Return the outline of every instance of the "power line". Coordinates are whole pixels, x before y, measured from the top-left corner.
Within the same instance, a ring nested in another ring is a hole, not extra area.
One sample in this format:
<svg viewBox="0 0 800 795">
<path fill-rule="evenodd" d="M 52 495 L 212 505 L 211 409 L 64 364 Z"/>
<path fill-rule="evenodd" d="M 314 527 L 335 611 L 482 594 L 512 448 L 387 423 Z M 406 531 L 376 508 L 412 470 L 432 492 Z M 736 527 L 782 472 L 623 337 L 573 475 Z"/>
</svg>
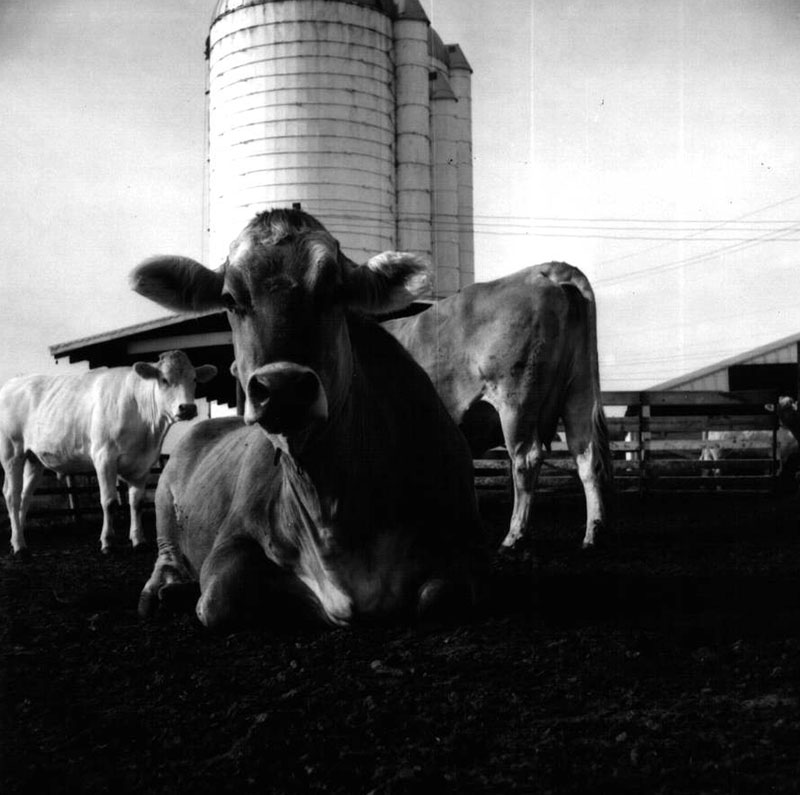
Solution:
<svg viewBox="0 0 800 795">
<path fill-rule="evenodd" d="M 671 331 L 682 330 L 700 325 L 719 324 L 727 320 L 739 319 L 768 313 L 772 314 L 784 312 L 797 312 L 797 303 L 786 305 L 773 305 L 760 309 L 715 316 L 698 322 L 686 323 L 675 323 L 659 327 L 655 330 L 650 326 L 641 325 L 629 328 L 623 333 L 617 335 L 611 334 L 603 334 L 603 340 L 627 338 L 638 332 L 655 333 L 665 333 Z"/>
<path fill-rule="evenodd" d="M 800 230 L 800 224 L 794 224 L 782 230 L 769 232 L 743 242 L 721 247 L 695 256 L 683 258 L 651 267 L 628 272 L 615 277 L 602 278 L 593 280 L 593 285 L 604 284 L 615 284 L 643 276 L 648 276 L 679 268 L 685 265 L 696 264 L 716 257 L 722 254 L 738 253 L 754 246 L 770 242 L 778 242 L 781 238 L 775 235 L 787 235 Z"/>
<path fill-rule="evenodd" d="M 735 223 L 752 216 L 771 209 L 788 204 L 800 198 L 800 192 L 784 199 L 745 213 L 733 219 L 722 221 L 711 226 L 698 231 L 696 235 L 707 233 L 723 227 L 730 223 Z M 643 250 L 618 257 L 608 259 L 597 263 L 597 266 L 607 265 L 613 263 L 623 261 L 632 257 L 638 256 L 665 247 L 670 242 L 664 242 Z M 686 240 L 690 239 L 693 235 L 685 237 Z"/>
</svg>

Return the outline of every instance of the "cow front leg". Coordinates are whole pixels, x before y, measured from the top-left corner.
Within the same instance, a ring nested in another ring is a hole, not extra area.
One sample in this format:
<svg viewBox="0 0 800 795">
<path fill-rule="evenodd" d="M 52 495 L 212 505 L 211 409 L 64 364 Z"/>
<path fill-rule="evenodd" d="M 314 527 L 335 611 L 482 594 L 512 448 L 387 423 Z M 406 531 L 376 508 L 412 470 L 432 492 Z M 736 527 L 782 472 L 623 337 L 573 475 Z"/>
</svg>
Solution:
<svg viewBox="0 0 800 795">
<path fill-rule="evenodd" d="M 140 549 L 146 547 L 146 540 L 143 532 L 141 515 L 142 513 L 142 506 L 146 492 L 146 480 L 141 482 L 133 483 L 129 482 L 128 494 L 130 514 L 130 524 L 129 539 L 134 549 Z"/>
<path fill-rule="evenodd" d="M 29 458 L 25 462 L 22 490 L 19 508 L 19 524 L 20 528 L 24 528 L 26 524 L 26 518 L 36 490 L 41 480 L 42 475 L 44 471 L 44 465 L 36 458 Z"/>
<path fill-rule="evenodd" d="M 94 461 L 100 494 L 100 499 L 103 516 L 103 524 L 100 537 L 101 551 L 106 554 L 111 551 L 111 545 L 114 540 L 114 511 L 120 506 L 120 502 L 117 487 L 117 472 L 116 461 L 104 452 L 94 456 Z"/>
<path fill-rule="evenodd" d="M 196 611 L 199 620 L 208 628 L 219 631 L 232 631 L 245 626 L 262 625 L 286 625 L 295 621 L 314 620 L 322 617 L 322 610 L 319 602 L 309 589 L 291 573 L 284 570 L 267 558 L 262 547 L 253 538 L 246 536 L 233 536 L 217 543 L 203 564 L 200 575 L 201 594 Z"/>
<path fill-rule="evenodd" d="M 199 587 L 195 574 L 191 571 L 186 559 L 176 544 L 166 539 L 158 539 L 158 555 L 151 575 L 141 592 L 138 605 L 139 616 L 144 619 L 151 618 L 162 603 L 176 611 L 184 607 L 187 611 L 194 609 L 199 595 Z"/>
</svg>

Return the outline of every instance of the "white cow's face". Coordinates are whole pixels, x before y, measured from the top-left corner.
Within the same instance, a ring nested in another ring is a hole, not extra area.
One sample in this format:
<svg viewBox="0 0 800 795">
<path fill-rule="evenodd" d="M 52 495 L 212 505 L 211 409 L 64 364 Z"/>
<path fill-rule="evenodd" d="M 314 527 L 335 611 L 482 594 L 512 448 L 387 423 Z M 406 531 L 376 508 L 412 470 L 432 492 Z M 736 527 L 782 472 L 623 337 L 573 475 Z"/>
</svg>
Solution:
<svg viewBox="0 0 800 795">
<path fill-rule="evenodd" d="M 186 354 L 181 351 L 169 351 L 161 354 L 158 363 L 154 364 L 139 362 L 133 365 L 134 370 L 139 377 L 156 382 L 154 393 L 159 413 L 168 417 L 170 421 L 189 420 L 198 416 L 195 401 L 195 389 L 197 383 L 204 383 L 216 375 L 217 368 L 212 365 L 203 365 L 197 368 L 193 367 Z"/>
</svg>

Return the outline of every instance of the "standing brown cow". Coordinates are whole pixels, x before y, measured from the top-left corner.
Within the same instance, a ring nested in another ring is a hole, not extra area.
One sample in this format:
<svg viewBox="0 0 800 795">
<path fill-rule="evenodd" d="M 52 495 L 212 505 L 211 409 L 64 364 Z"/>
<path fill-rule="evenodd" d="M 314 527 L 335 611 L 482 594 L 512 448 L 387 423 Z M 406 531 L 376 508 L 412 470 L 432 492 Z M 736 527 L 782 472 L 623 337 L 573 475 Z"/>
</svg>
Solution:
<svg viewBox="0 0 800 795">
<path fill-rule="evenodd" d="M 560 418 L 564 421 L 567 444 L 576 462 L 585 493 L 587 517 L 583 546 L 592 547 L 606 522 L 608 497 L 613 477 L 607 429 L 601 399 L 597 347 L 595 298 L 588 280 L 580 270 L 565 263 L 552 262 L 533 266 L 492 282 L 473 284 L 416 316 L 385 322 L 385 326 L 399 339 L 430 376 L 449 411 L 468 438 L 474 455 L 479 455 L 490 446 L 504 441 L 512 464 L 514 504 L 510 527 L 503 544 L 511 547 L 531 532 L 532 524 L 531 505 L 538 474 Z"/>
</svg>

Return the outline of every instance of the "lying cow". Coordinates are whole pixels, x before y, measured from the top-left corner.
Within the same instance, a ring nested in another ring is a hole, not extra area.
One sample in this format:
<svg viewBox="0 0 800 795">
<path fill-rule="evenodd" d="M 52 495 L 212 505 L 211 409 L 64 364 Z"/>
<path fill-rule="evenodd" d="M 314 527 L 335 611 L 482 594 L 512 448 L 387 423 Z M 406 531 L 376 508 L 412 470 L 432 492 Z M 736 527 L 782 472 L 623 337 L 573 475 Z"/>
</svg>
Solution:
<svg viewBox="0 0 800 795">
<path fill-rule="evenodd" d="M 586 277 L 576 268 L 561 262 L 537 265 L 491 282 L 473 284 L 414 317 L 386 321 L 385 326 L 400 340 L 431 377 L 449 412 L 468 438 L 473 455 L 479 455 L 489 447 L 504 442 L 512 463 L 514 504 L 510 527 L 502 545 L 511 546 L 530 533 L 532 495 L 545 453 L 553 439 L 559 418 L 563 418 L 568 447 L 575 460 L 585 493 L 587 517 L 583 546 L 592 547 L 606 520 L 606 503 L 613 477 L 608 435 L 601 399 L 596 334 L 596 307 L 593 291 Z"/>
<path fill-rule="evenodd" d="M 140 614 L 149 616 L 162 600 L 180 600 L 200 582 L 196 613 L 204 626 L 221 628 L 300 615 L 336 624 L 437 608 L 446 603 L 470 601 L 475 577 L 484 566 L 485 547 L 474 492 L 469 450 L 424 372 L 381 326 L 355 314 L 388 312 L 407 305 L 426 288 L 427 270 L 412 255 L 386 252 L 358 266 L 341 253 L 337 242 L 316 219 L 298 210 L 275 210 L 257 215 L 232 244 L 227 262 L 215 272 L 183 257 L 154 257 L 131 274 L 135 291 L 178 312 L 226 308 L 232 330 L 236 373 L 245 394 L 244 417 L 200 422 L 177 447 L 161 477 L 156 496 L 159 557 L 140 598 Z"/>
<path fill-rule="evenodd" d="M 103 525 L 100 539 L 102 552 L 109 551 L 113 535 L 113 510 L 118 505 L 117 476 L 129 484 L 130 516 L 130 540 L 135 547 L 144 543 L 140 513 L 148 474 L 158 458 L 166 431 L 175 421 L 195 418 L 197 411 L 194 401 L 195 383 L 207 381 L 216 374 L 216 368 L 210 365 L 194 368 L 183 351 L 171 351 L 162 354 L 156 364 L 139 362 L 130 367 L 100 369 L 78 374 L 21 376 L 12 379 L 0 389 L 0 462 L 5 473 L 4 493 L 11 525 L 11 545 L 14 553 L 26 553 L 25 517 L 35 490 L 45 467 L 63 475 L 95 467 L 103 513 Z"/>
</svg>

